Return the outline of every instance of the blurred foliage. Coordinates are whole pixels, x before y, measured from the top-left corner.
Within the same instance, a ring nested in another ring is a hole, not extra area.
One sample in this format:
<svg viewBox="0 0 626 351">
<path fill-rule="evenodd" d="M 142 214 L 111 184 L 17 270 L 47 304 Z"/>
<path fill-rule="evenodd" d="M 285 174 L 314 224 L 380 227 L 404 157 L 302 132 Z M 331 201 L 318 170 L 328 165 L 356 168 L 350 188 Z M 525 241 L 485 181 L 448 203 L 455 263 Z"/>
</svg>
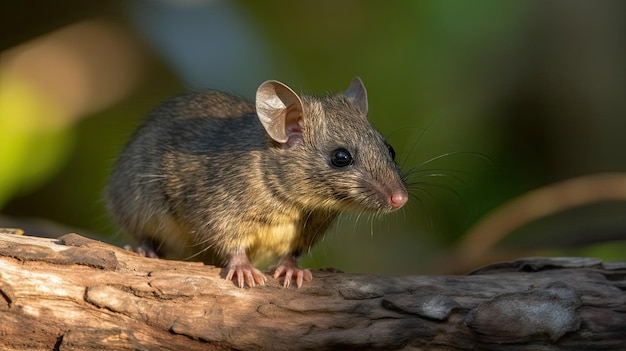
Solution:
<svg viewBox="0 0 626 351">
<path fill-rule="evenodd" d="M 10 198 L 33 190 L 40 186 L 49 179 L 52 174 L 56 173 L 66 160 L 73 140 L 71 131 L 66 126 L 53 122 L 60 120 L 53 115 L 61 113 L 52 100 L 48 101 L 45 97 L 39 95 L 25 83 L 1 71 L 0 92 L 0 126 L 2 126 L 2 138 L 0 138 L 0 165 L 2 165 L 2 174 L 0 178 L 0 209 Z M 40 118 L 47 115 L 49 119 Z"/>
<path fill-rule="evenodd" d="M 101 204 L 101 191 L 117 154 L 142 117 L 162 99 L 188 89 L 210 88 L 237 92 L 251 98 L 258 84 L 265 79 L 279 79 L 299 91 L 321 94 L 345 89 L 353 76 L 360 75 L 368 89 L 371 119 L 396 148 L 401 165 L 415 186 L 406 209 L 381 219 L 347 213 L 306 260 L 307 266 L 335 266 L 347 271 L 409 273 L 436 271 L 433 261 L 450 254 L 464 232 L 491 209 L 526 191 L 562 179 L 595 172 L 626 171 L 626 151 L 622 135 L 626 127 L 624 99 L 626 95 L 625 3 L 617 0 L 598 2 L 557 0 L 541 1 L 357 1 L 187 1 L 147 0 L 100 2 L 60 1 L 61 5 L 46 9 L 45 17 L 33 6 L 12 4 L 12 17 L 38 18 L 8 32 L 9 51 L 33 44 L 33 40 L 78 21 L 101 19 L 116 25 L 116 37 L 135 43 L 117 51 L 140 51 L 123 63 L 139 78 L 122 96 L 88 110 L 56 129 L 31 129 L 33 119 L 54 121 L 55 101 L 28 88 L 26 77 L 9 78 L 3 70 L 0 95 L 0 205 L 5 216 L 46 218 L 119 243 L 128 239 L 117 235 Z M 605 218 L 589 207 L 580 211 L 593 214 L 593 225 L 582 232 L 564 224 L 584 217 L 576 211 L 554 219 L 549 235 L 525 242 L 530 233 L 544 233 L 544 227 L 521 228 L 509 237 L 519 249 L 509 256 L 537 253 L 592 255 L 607 259 L 625 259 L 624 251 L 615 250 L 626 238 L 626 221 L 620 209 L 602 207 Z M 573 236 L 589 239 L 559 252 L 560 243 Z M 610 227 L 612 235 L 594 241 L 594 234 Z M 112 72 L 93 85 L 103 89 Z M 91 89 L 93 100 L 105 90 Z M 86 60 L 74 64 L 79 73 Z M 57 90 L 62 89 L 65 81 L 57 79 Z M 104 62 L 110 53 L 101 52 Z"/>
</svg>

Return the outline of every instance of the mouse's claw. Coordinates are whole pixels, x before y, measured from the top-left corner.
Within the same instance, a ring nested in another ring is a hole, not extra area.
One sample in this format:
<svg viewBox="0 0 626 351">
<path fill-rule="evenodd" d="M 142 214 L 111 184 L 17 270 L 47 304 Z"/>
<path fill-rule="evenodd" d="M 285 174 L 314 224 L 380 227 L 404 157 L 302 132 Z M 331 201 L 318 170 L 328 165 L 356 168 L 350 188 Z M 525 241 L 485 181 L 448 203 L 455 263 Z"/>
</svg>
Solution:
<svg viewBox="0 0 626 351">
<path fill-rule="evenodd" d="M 311 281 L 313 277 L 311 272 L 307 269 L 303 269 L 298 266 L 296 261 L 294 257 L 290 255 L 282 257 L 277 267 L 274 272 L 273 277 L 277 279 L 282 276 L 284 276 L 283 287 L 289 287 L 292 279 L 296 279 L 296 285 L 299 289 L 303 285 L 303 281 Z"/>
<path fill-rule="evenodd" d="M 246 285 L 253 287 L 257 285 L 261 286 L 265 285 L 267 279 L 264 274 L 250 263 L 246 255 L 244 250 L 234 250 L 229 257 L 228 272 L 225 278 L 227 280 L 232 280 L 236 277 L 238 287 L 242 288 Z"/>
<path fill-rule="evenodd" d="M 124 245 L 123 247 L 125 250 L 137 253 L 139 256 L 153 258 L 159 258 L 156 247 L 154 243 L 148 240 L 143 240 L 140 245 L 134 248 L 129 244 Z"/>
<path fill-rule="evenodd" d="M 237 280 L 237 286 L 242 288 L 246 285 L 253 287 L 257 285 L 261 286 L 265 285 L 266 279 L 265 275 L 259 270 L 249 264 L 247 265 L 237 265 L 235 266 L 229 265 L 229 270 L 225 278 L 227 280 L 233 280 L 236 276 Z"/>
</svg>

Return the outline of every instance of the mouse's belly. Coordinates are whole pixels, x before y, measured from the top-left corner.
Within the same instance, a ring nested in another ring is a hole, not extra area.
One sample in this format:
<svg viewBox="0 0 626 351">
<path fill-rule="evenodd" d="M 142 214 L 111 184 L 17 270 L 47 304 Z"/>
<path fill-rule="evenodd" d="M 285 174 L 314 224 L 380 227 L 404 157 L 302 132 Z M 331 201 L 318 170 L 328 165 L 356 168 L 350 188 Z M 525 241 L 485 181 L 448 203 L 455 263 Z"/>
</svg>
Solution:
<svg viewBox="0 0 626 351">
<path fill-rule="evenodd" d="M 284 255 L 290 253 L 294 249 L 300 230 L 296 223 L 285 223 L 283 224 L 262 224 L 255 226 L 254 230 L 249 233 L 246 237 L 244 245 L 249 249 L 247 250 L 249 258 L 253 263 L 257 261 L 265 260 L 269 258 Z"/>
</svg>

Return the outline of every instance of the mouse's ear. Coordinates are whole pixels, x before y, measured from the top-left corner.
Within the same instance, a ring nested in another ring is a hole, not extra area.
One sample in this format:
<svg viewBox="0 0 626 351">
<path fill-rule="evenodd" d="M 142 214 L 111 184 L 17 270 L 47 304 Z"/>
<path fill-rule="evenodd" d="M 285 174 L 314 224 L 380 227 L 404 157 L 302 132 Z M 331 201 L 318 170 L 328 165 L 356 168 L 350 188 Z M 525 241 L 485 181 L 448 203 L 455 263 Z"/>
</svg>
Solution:
<svg viewBox="0 0 626 351">
<path fill-rule="evenodd" d="M 366 89 L 361 79 L 357 75 L 352 81 L 348 89 L 345 91 L 344 96 L 357 106 L 366 116 L 368 111 L 367 93 Z"/>
<path fill-rule="evenodd" d="M 261 84 L 257 90 L 256 95 L 256 109 L 258 117 L 261 123 L 270 137 L 276 141 L 283 144 L 287 143 L 291 146 L 300 139 L 302 134 L 301 125 L 301 120 L 303 116 L 303 107 L 301 99 L 294 91 L 284 84 L 278 81 L 270 80 Z"/>
</svg>

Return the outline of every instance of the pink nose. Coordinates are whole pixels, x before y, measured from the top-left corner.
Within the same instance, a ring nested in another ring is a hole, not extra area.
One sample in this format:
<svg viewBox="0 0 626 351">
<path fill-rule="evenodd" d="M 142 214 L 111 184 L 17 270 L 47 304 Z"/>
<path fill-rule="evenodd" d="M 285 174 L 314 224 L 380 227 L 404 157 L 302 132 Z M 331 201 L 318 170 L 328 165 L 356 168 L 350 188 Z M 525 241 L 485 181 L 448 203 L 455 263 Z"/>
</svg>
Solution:
<svg viewBox="0 0 626 351">
<path fill-rule="evenodd" d="M 405 191 L 399 190 L 397 190 L 392 193 L 389 199 L 389 204 L 390 204 L 392 208 L 397 209 L 403 206 L 408 200 L 408 195 Z"/>
</svg>

